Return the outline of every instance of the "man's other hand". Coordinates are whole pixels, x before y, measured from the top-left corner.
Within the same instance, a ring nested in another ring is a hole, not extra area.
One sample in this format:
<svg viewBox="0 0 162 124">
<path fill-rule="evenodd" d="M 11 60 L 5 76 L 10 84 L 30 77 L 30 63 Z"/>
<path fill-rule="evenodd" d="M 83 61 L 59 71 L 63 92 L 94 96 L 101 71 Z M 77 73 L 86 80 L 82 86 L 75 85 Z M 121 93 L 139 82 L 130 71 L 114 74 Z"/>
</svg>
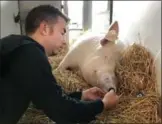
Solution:
<svg viewBox="0 0 162 124">
<path fill-rule="evenodd" d="M 119 101 L 119 97 L 120 99 L 121 95 L 119 96 L 113 91 L 115 90 L 110 90 L 112 91 L 107 92 L 102 101 L 103 101 L 104 105 L 104 108 L 107 109 L 111 109 L 115 107 L 118 103 Z"/>
<path fill-rule="evenodd" d="M 101 89 L 97 87 L 94 87 L 83 91 L 82 96 L 82 98 L 80 99 L 85 100 L 93 100 L 102 99 L 104 97 L 105 93 L 105 92 L 101 90 Z"/>
</svg>

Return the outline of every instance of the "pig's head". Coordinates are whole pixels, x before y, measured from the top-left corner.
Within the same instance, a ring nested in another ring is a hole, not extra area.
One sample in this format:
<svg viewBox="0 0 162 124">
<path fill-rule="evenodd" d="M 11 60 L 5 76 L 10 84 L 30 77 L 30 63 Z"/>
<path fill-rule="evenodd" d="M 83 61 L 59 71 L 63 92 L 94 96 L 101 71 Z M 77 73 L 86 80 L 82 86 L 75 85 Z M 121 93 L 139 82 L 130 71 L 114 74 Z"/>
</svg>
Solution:
<svg viewBox="0 0 162 124">
<path fill-rule="evenodd" d="M 118 39 L 119 30 L 118 23 L 116 20 L 115 22 L 111 24 L 108 31 L 106 35 L 101 38 L 100 38 L 98 47 L 97 47 L 95 51 L 91 57 L 92 58 L 88 60 L 86 64 L 86 67 L 89 74 L 86 77 L 87 79 L 91 84 L 101 88 L 102 89 L 107 92 L 111 90 L 112 89 L 114 89 L 116 93 L 117 87 L 117 83 L 118 85 L 117 79 L 115 75 L 115 69 L 116 61 L 118 61 L 120 56 L 121 50 L 122 47 L 115 41 Z"/>
</svg>

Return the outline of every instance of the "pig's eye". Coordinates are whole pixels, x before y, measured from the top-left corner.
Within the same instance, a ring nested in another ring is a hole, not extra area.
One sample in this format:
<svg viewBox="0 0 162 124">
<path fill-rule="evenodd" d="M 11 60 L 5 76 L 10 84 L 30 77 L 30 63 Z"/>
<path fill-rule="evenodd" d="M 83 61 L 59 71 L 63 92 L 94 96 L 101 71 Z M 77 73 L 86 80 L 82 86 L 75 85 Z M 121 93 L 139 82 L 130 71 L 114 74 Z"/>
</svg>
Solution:
<svg viewBox="0 0 162 124">
<path fill-rule="evenodd" d="M 109 80 L 108 76 L 107 78 L 105 78 L 106 81 L 110 81 Z"/>
</svg>

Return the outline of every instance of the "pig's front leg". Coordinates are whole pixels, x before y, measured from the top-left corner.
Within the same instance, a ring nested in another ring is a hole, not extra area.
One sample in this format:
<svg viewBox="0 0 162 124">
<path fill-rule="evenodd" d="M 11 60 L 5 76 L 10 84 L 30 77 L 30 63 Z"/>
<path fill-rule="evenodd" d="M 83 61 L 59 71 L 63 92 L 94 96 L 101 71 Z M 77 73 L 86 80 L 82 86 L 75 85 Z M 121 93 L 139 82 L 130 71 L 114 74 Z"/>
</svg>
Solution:
<svg viewBox="0 0 162 124">
<path fill-rule="evenodd" d="M 58 67 L 55 69 L 58 70 L 62 71 L 67 70 L 74 70 L 72 69 L 77 68 L 77 63 L 74 55 L 70 52 L 68 52 L 60 63 Z"/>
</svg>

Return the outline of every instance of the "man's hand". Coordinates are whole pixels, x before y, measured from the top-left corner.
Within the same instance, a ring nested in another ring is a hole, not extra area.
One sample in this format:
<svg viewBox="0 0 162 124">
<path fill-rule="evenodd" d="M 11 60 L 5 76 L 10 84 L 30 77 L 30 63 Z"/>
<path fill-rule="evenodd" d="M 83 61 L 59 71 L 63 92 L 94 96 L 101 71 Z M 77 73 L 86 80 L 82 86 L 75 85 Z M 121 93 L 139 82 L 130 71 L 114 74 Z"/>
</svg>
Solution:
<svg viewBox="0 0 162 124">
<path fill-rule="evenodd" d="M 111 90 L 107 93 L 106 94 L 103 99 L 104 100 L 102 100 L 104 104 L 104 108 L 106 109 L 110 109 L 116 106 L 116 105 L 119 101 L 119 97 L 120 99 L 121 95 L 120 96 L 116 95 L 117 94 L 113 91 L 115 90 Z"/>
<path fill-rule="evenodd" d="M 105 92 L 101 90 L 101 89 L 97 87 L 93 87 L 93 88 L 88 89 L 84 91 L 83 91 L 81 99 L 84 100 L 91 100 L 102 99 L 104 97 L 105 93 Z"/>
</svg>

